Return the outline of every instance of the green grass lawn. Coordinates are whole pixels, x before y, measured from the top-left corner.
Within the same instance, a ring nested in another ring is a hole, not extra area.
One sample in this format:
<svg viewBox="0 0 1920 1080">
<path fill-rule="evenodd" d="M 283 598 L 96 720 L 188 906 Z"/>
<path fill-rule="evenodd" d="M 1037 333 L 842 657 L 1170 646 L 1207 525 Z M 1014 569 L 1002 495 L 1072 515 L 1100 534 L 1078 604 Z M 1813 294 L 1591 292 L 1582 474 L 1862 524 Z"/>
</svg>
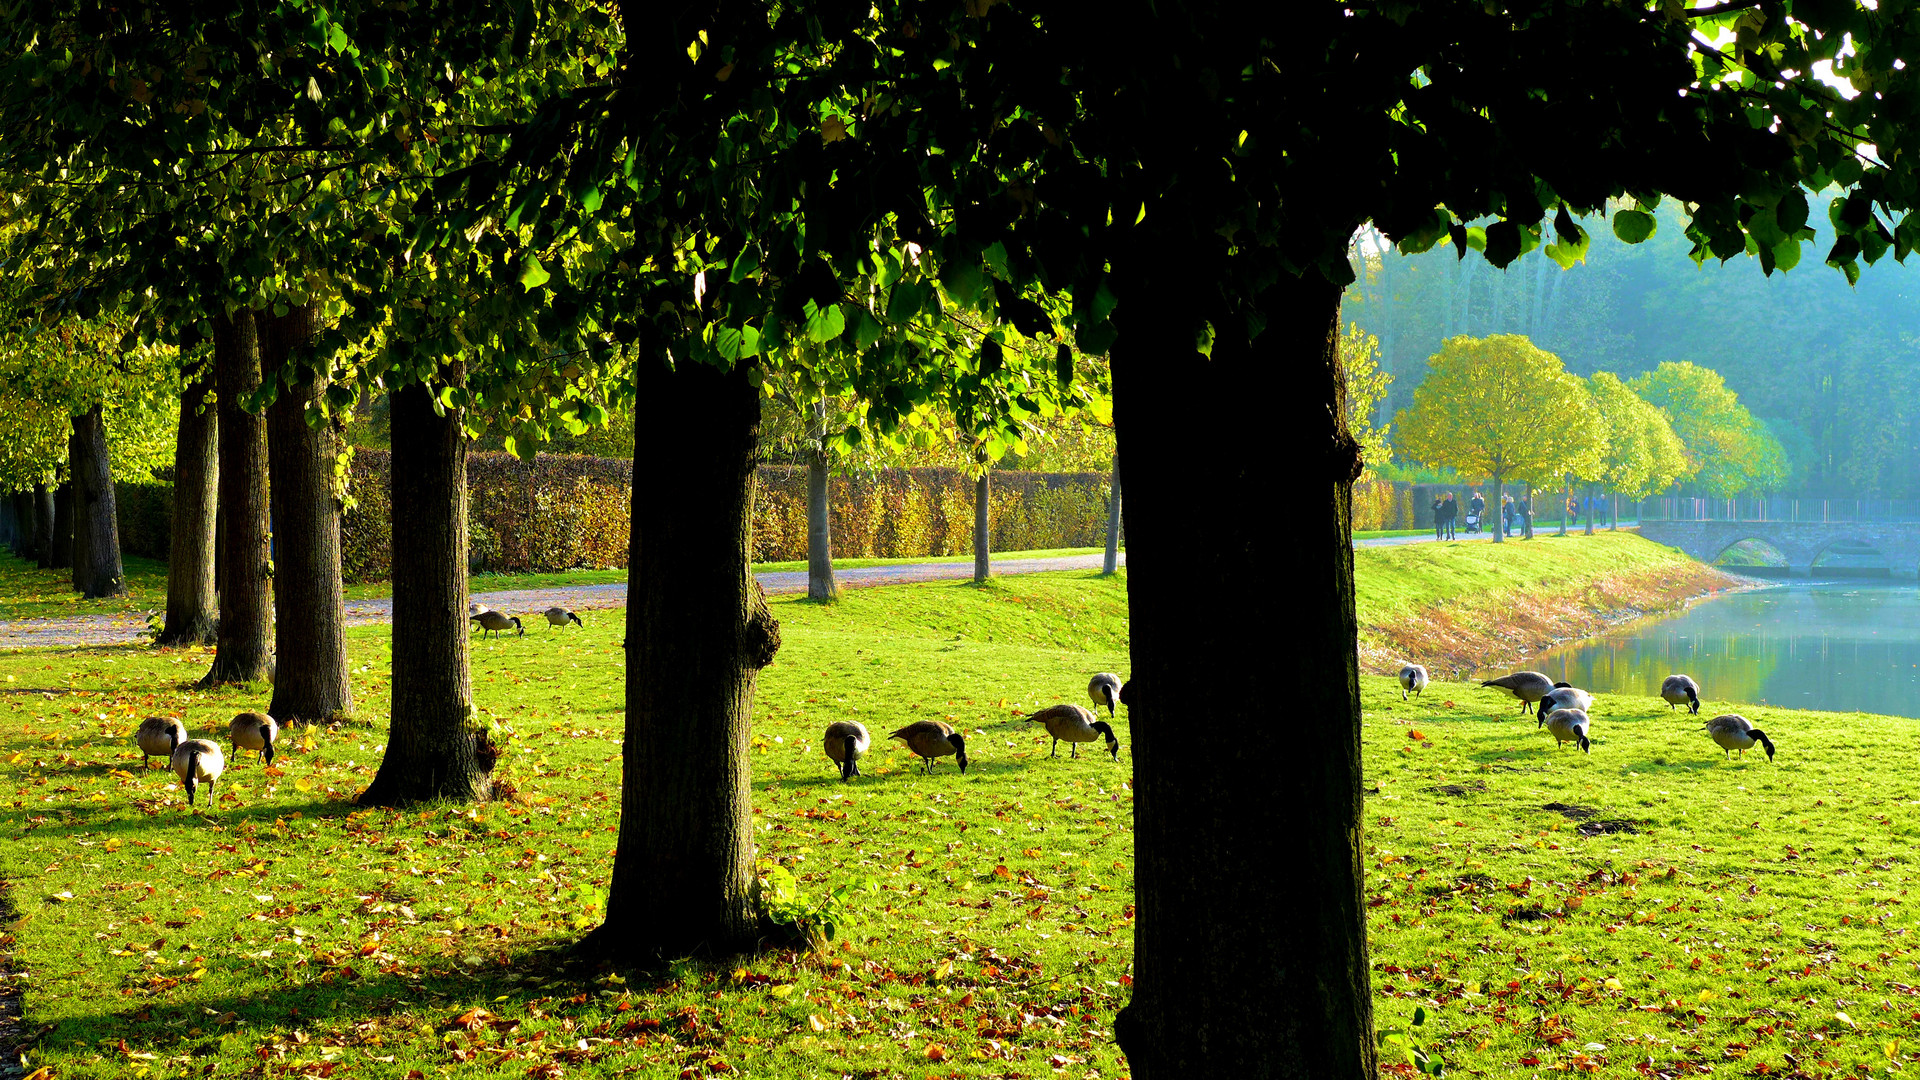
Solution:
<svg viewBox="0 0 1920 1080">
<path fill-rule="evenodd" d="M 127 735 L 146 714 L 179 712 L 196 735 L 220 732 L 235 711 L 263 706 L 267 690 L 190 691 L 206 653 L 129 648 L 0 654 L 0 869 L 22 918 L 11 927 L 33 1028 L 52 1025 L 27 1055 L 60 1078 L 221 1074 L 383 1077 L 428 1076 L 699 1075 L 988 1074 L 1121 1076 L 1125 1069 L 1109 1033 L 1131 969 L 1131 758 L 1046 759 L 1047 739 L 1020 718 L 1040 705 L 1083 700 L 1090 673 L 1125 669 L 1125 581 L 1083 572 L 852 591 L 833 608 L 775 599 L 786 645 L 760 679 L 751 757 L 760 865 L 789 867 L 808 894 L 863 881 L 847 932 L 823 955 L 782 952 L 716 964 L 686 963 L 650 979 L 577 978 L 557 969 L 554 954 L 597 921 L 617 826 L 621 684 L 620 620 L 473 644 L 477 707 L 513 731 L 498 774 L 519 790 L 513 802 L 363 811 L 347 801 L 371 779 L 384 741 L 388 630 L 379 626 L 348 631 L 360 722 L 293 733 L 270 770 L 250 758 L 231 765 L 212 814 L 190 812 L 168 772 L 144 769 Z M 963 778 L 947 763 L 925 776 L 884 735 L 922 717 L 948 718 L 969 735 L 973 766 Z M 843 787 L 817 743 L 829 721 L 861 719 L 877 738 L 863 778 Z"/>
<path fill-rule="evenodd" d="M 1378 530 L 1360 530 L 1353 532 L 1352 537 L 1356 540 L 1405 537 L 1412 536 L 1428 536 L 1433 534 L 1433 528 L 1424 529 Z"/>
<path fill-rule="evenodd" d="M 1571 534 L 1563 537 L 1537 533 L 1534 541 L 1513 540 L 1499 544 L 1462 541 L 1361 548 L 1355 550 L 1356 609 L 1361 626 L 1409 618 L 1424 608 L 1464 598 L 1480 600 L 1508 594 L 1557 589 L 1614 574 L 1636 574 L 1698 566 L 1684 554 L 1626 533 Z"/>
</svg>

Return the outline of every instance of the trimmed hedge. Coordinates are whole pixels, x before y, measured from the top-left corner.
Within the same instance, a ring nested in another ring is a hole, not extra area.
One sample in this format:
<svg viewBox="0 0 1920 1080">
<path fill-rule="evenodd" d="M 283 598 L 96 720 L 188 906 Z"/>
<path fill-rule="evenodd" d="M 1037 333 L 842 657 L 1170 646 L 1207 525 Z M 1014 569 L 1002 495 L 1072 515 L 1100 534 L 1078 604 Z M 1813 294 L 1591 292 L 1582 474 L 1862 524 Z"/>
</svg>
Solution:
<svg viewBox="0 0 1920 1080">
<path fill-rule="evenodd" d="M 473 570 L 530 572 L 626 566 L 633 467 L 624 459 L 553 455 L 526 462 L 504 453 L 474 452 L 468 460 L 470 561 Z M 832 477 L 832 534 L 836 557 L 915 557 L 971 553 L 973 480 L 962 470 L 927 468 L 879 471 Z M 995 551 L 1104 545 L 1110 477 L 1102 473 L 1055 474 L 996 471 L 990 487 L 989 529 Z M 348 475 L 355 505 L 342 516 L 342 575 L 349 581 L 381 580 L 390 576 L 392 534 L 388 495 L 389 451 L 358 449 Z M 806 558 L 806 469 L 793 466 L 761 466 L 753 515 L 753 559 L 765 562 Z M 165 482 L 117 484 L 123 552 L 165 560 L 170 550 L 172 486 Z"/>
</svg>

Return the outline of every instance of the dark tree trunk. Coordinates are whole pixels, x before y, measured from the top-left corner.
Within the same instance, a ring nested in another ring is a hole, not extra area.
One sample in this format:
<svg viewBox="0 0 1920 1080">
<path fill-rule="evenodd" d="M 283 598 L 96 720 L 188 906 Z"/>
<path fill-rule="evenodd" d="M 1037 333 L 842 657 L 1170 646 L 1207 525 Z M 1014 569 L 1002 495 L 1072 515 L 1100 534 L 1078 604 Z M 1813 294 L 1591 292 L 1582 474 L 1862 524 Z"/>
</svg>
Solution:
<svg viewBox="0 0 1920 1080">
<path fill-rule="evenodd" d="M 1113 459 L 1110 502 L 1103 570 L 1104 576 L 1117 573 L 1119 541 L 1122 523 L 1121 473 L 1119 455 L 1116 451 Z"/>
<path fill-rule="evenodd" d="M 1115 257 L 1115 293 L 1125 299 L 1114 315 L 1121 334 L 1113 352 L 1117 427 L 1128 469 L 1125 507 L 1132 635 L 1128 726 L 1136 762 L 1136 942 L 1134 995 L 1113 1026 L 1136 1080 L 1215 1076 L 1372 1080 L 1376 1073 L 1363 899 L 1361 749 L 1351 542 L 1351 485 L 1359 470 L 1359 449 L 1345 429 L 1335 342 L 1341 289 L 1318 278 L 1282 278 L 1262 300 L 1266 331 L 1251 344 L 1221 334 L 1208 361 L 1195 354 L 1190 324 L 1166 317 L 1150 298 L 1172 294 L 1196 254 L 1172 243 L 1159 251 L 1145 244 Z M 1258 728 L 1272 686 L 1285 685 L 1314 723 L 1289 727 L 1290 753 L 1312 766 L 1278 773 L 1272 756 L 1257 740 L 1210 744 L 1203 762 L 1178 717 L 1203 715 L 1225 724 Z M 1232 510 L 1259 496 L 1241 469 L 1188 469 L 1184 440 L 1197 429 L 1216 433 L 1221 461 L 1287 460 L 1297 477 L 1286 530 Z M 1285 601 L 1292 632 L 1283 643 L 1273 636 L 1268 606 L 1246 601 L 1247 584 L 1272 565 L 1301 568 Z M 1284 371 L 1288 393 L 1253 396 L 1246 388 L 1267 383 Z M 1191 527 L 1202 520 L 1219 533 L 1196 550 Z"/>
<path fill-rule="evenodd" d="M 824 401 L 815 402 L 814 448 L 808 459 L 808 530 L 809 600 L 831 603 L 837 599 L 837 588 L 833 572 L 830 521 L 830 495 L 827 453 L 821 442 L 825 434 L 826 405 Z"/>
<path fill-rule="evenodd" d="M 1569 535 L 1567 504 L 1571 501 L 1571 494 L 1572 490 L 1570 477 L 1563 482 L 1562 500 L 1560 510 L 1560 523 L 1557 535 L 1562 536 Z"/>
<path fill-rule="evenodd" d="M 1506 539 L 1507 527 L 1507 509 L 1504 490 L 1503 473 L 1497 471 L 1493 477 L 1495 489 L 1494 499 L 1490 505 L 1495 519 L 1494 542 L 1501 543 Z"/>
<path fill-rule="evenodd" d="M 392 456 L 390 478 L 392 530 L 393 644 L 390 735 L 377 775 L 359 800 L 362 805 L 398 806 L 439 799 L 469 801 L 488 798 L 494 748 L 472 724 L 468 622 L 466 442 L 462 408 L 448 406 L 440 416 L 433 411 L 436 388 L 420 382 L 391 392 Z M 463 385 L 465 370 L 457 364 L 439 372 L 447 384 Z"/>
<path fill-rule="evenodd" d="M 70 522 L 71 532 L 69 551 L 71 573 L 70 580 L 75 591 L 85 593 L 89 585 L 85 576 L 91 564 L 86 549 L 88 534 L 84 526 L 80 471 L 85 454 L 77 427 L 70 423 L 68 442 L 68 460 L 71 477 L 73 518 Z"/>
<path fill-rule="evenodd" d="M 748 746 L 756 673 L 771 661 L 779 645 L 779 628 L 749 570 L 750 516 L 761 404 L 744 366 L 731 373 L 683 360 L 676 372 L 657 359 L 641 363 L 637 381 L 635 464 L 672 461 L 674 468 L 646 467 L 635 473 L 631 520 L 625 728 L 620 832 L 605 923 L 588 939 L 594 953 L 628 963 L 699 954 L 722 955 L 748 949 L 755 942 Z"/>
<path fill-rule="evenodd" d="M 201 686 L 272 679 L 274 658 L 271 649 L 272 611 L 269 584 L 271 558 L 265 420 L 241 407 L 242 399 L 257 392 L 262 381 L 258 327 L 253 311 L 244 310 L 214 321 L 214 350 L 218 398 L 219 498 L 224 527 L 219 538 L 222 549 L 217 579 L 220 610 L 216 657 Z"/>
<path fill-rule="evenodd" d="M 308 404 L 319 402 L 329 382 L 323 365 L 313 365 L 307 346 L 321 328 L 317 306 L 294 306 L 286 316 L 261 320 L 262 367 L 282 380 L 282 389 L 267 414 L 273 532 L 276 678 L 268 712 L 278 720 L 329 720 L 352 712 L 344 631 L 339 511 L 333 484 L 338 445 L 331 425 L 308 423 Z"/>
<path fill-rule="evenodd" d="M 70 482 L 63 482 L 55 489 L 51 556 L 53 569 L 70 568 L 72 563 L 73 533 L 73 490 Z"/>
<path fill-rule="evenodd" d="M 10 545 L 12 552 L 21 558 L 34 559 L 34 546 L 36 507 L 33 493 L 29 491 L 12 492 L 9 497 L 14 517 L 14 527 Z"/>
<path fill-rule="evenodd" d="M 990 577 L 990 551 L 989 504 L 990 486 L 989 473 L 983 464 L 983 471 L 976 481 L 975 492 L 973 542 L 974 550 L 974 583 L 984 584 Z"/>
<path fill-rule="evenodd" d="M 173 512 L 169 549 L 167 606 L 164 625 L 158 644 L 171 646 L 214 642 L 217 598 L 215 575 L 215 524 L 219 489 L 217 405 L 208 401 L 215 375 L 211 369 L 204 369 L 182 391 L 174 465 Z"/>
<path fill-rule="evenodd" d="M 118 536 L 116 498 L 108 452 L 102 405 L 97 405 L 87 413 L 72 418 L 74 436 L 70 444 L 80 452 L 70 459 L 75 481 L 75 515 L 76 558 L 74 574 L 76 587 L 89 599 L 125 594 L 126 590 Z M 79 557 L 84 550 L 84 563 Z"/>
<path fill-rule="evenodd" d="M 1597 485 L 1589 484 L 1586 489 L 1587 512 L 1585 522 L 1585 535 L 1592 536 L 1595 532 L 1595 519 L 1598 515 L 1597 502 L 1597 496 L 1599 489 Z"/>
<path fill-rule="evenodd" d="M 54 505 L 52 490 L 43 482 L 34 486 L 34 500 L 35 506 L 33 551 L 37 566 L 42 569 L 53 568 Z"/>
</svg>

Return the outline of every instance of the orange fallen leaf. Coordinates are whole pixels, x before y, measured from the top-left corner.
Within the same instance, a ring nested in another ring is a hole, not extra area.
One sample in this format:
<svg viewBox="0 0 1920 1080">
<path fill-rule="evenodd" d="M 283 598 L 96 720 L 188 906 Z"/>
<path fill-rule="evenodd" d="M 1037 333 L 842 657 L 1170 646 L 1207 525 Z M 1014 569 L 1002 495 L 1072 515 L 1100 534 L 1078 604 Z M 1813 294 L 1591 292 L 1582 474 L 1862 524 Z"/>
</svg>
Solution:
<svg viewBox="0 0 1920 1080">
<path fill-rule="evenodd" d="M 1413 729 L 1408 731 L 1407 735 L 1409 739 L 1416 740 L 1423 740 L 1427 737 L 1422 732 L 1417 729 Z"/>
</svg>

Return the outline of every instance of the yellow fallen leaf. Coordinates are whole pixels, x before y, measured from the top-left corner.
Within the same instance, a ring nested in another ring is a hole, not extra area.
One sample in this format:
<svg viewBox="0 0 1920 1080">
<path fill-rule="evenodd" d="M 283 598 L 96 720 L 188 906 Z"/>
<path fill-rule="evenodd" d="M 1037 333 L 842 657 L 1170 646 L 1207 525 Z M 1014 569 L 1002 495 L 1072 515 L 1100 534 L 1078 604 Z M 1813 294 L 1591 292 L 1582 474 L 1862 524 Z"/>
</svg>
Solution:
<svg viewBox="0 0 1920 1080">
<path fill-rule="evenodd" d="M 777 998 L 785 998 L 791 995 L 795 988 L 794 984 L 782 984 L 770 988 L 770 993 Z"/>
<path fill-rule="evenodd" d="M 814 1032 L 824 1032 L 827 1026 L 817 1014 L 809 1014 L 808 1019 L 809 1025 Z"/>
</svg>

